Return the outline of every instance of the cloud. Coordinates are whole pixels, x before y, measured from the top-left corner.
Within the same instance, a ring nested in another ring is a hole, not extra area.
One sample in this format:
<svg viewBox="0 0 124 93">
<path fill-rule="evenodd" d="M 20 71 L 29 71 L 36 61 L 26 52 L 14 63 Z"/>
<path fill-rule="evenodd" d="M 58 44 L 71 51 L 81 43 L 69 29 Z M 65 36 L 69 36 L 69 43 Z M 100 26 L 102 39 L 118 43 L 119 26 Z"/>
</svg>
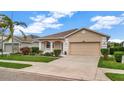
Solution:
<svg viewBox="0 0 124 93">
<path fill-rule="evenodd" d="M 124 14 L 119 15 L 121 16 L 96 16 L 92 18 L 91 17 L 91 22 L 95 22 L 91 27 L 90 25 L 90 29 L 94 29 L 98 30 L 103 29 L 112 29 L 112 27 L 116 25 L 123 24 L 124 22 Z"/>
<path fill-rule="evenodd" d="M 108 41 L 113 42 L 120 43 L 124 40 L 118 39 L 111 39 Z"/>
<path fill-rule="evenodd" d="M 30 16 L 30 20 L 32 20 L 32 23 L 27 26 L 29 27 L 25 28 L 19 26 L 15 26 L 16 33 L 17 32 L 19 32 L 19 28 L 20 29 L 26 33 L 42 33 L 44 30 L 49 29 L 58 29 L 65 24 L 60 23 L 59 20 L 60 19 L 66 17 L 71 17 L 76 13 L 74 12 L 69 12 L 71 11 L 67 12 L 69 11 L 59 12 L 54 11 L 50 12 L 46 15 L 39 15 L 31 17 Z"/>
<path fill-rule="evenodd" d="M 53 11 L 55 12 L 50 12 L 50 16 L 51 15 L 55 18 L 61 18 L 67 16 L 72 17 L 74 14 L 75 13 L 77 12 L 65 11 Z"/>
</svg>

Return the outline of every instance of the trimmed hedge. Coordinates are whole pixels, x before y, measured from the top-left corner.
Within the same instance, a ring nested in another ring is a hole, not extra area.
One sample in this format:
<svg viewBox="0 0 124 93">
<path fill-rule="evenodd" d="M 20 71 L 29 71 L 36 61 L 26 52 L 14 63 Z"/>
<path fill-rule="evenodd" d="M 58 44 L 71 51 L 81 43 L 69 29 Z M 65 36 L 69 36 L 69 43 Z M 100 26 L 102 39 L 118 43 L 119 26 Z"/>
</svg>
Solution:
<svg viewBox="0 0 124 93">
<path fill-rule="evenodd" d="M 60 56 L 61 52 L 61 50 L 60 49 L 56 49 L 54 50 L 54 54 L 56 57 Z"/>
<path fill-rule="evenodd" d="M 124 54 L 124 52 L 118 51 L 113 53 L 115 54 L 114 55 L 116 62 L 122 62 L 122 57 Z"/>
<path fill-rule="evenodd" d="M 39 51 L 39 47 L 33 47 L 31 48 L 32 52 L 33 53 L 37 53 L 38 55 Z"/>
<path fill-rule="evenodd" d="M 117 48 L 110 48 L 110 54 L 113 55 L 115 53 L 113 52 L 119 51 L 123 51 L 124 53 L 124 47 L 121 47 Z"/>
<path fill-rule="evenodd" d="M 42 55 L 46 56 L 53 56 L 55 54 L 52 52 L 47 52 Z"/>
</svg>

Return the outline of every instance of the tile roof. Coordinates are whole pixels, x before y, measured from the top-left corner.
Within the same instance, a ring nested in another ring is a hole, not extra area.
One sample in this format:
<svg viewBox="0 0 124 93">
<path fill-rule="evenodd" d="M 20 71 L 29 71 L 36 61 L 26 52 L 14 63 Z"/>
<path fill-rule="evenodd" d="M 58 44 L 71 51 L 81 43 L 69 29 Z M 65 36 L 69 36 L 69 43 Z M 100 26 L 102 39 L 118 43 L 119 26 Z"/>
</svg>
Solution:
<svg viewBox="0 0 124 93">
<path fill-rule="evenodd" d="M 39 38 L 40 39 L 61 39 L 65 37 L 67 35 L 71 33 L 76 31 L 77 30 L 79 29 L 72 29 L 67 31 L 66 31 L 54 34 L 46 36 Z"/>
<path fill-rule="evenodd" d="M 35 39 L 40 37 L 33 35 L 29 35 L 27 36 L 25 37 L 27 38 L 17 36 L 13 36 L 22 42 L 30 42 L 30 43 L 35 40 L 36 41 Z"/>
<path fill-rule="evenodd" d="M 85 30 L 93 32 L 100 35 L 104 36 L 108 38 L 110 38 L 110 36 L 96 31 L 86 28 L 82 28 L 78 29 L 73 29 L 66 31 L 54 34 L 46 36 L 39 38 L 40 39 L 64 39 L 65 37 L 75 33 L 78 31 L 80 31 L 84 29 Z"/>
</svg>

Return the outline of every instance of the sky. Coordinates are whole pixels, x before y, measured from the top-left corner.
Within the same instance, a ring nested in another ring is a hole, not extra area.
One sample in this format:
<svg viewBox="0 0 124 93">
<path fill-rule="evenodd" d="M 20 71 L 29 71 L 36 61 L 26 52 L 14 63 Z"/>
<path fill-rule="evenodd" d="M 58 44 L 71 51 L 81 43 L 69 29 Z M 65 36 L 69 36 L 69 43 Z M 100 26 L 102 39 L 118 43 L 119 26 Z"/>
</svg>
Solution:
<svg viewBox="0 0 124 93">
<path fill-rule="evenodd" d="M 19 30 L 19 29 L 23 30 L 26 34 L 32 34 L 37 35 L 42 37 L 47 35 L 56 33 L 68 30 L 76 28 L 83 28 L 83 27 L 98 31 L 99 32 L 106 34 L 112 37 L 110 39 L 111 41 L 120 42 L 124 40 L 124 12 L 122 11 L 0 11 L 0 14 L 4 14 L 8 16 L 14 20 L 12 21 L 17 21 L 24 22 L 27 24 L 27 28 L 26 28 L 19 26 L 15 26 L 15 35 L 20 35 Z"/>
</svg>

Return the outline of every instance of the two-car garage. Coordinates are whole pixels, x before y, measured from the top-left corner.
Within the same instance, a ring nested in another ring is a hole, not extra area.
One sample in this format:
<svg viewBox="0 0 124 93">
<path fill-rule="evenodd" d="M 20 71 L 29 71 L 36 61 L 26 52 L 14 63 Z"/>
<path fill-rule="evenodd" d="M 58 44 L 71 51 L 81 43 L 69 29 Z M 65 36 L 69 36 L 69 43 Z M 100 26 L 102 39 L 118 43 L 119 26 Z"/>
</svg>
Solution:
<svg viewBox="0 0 124 93">
<path fill-rule="evenodd" d="M 70 48 L 69 53 L 71 55 L 77 55 L 90 56 L 99 56 L 100 54 L 100 42 L 70 42 L 70 45 L 69 50 Z"/>
</svg>

